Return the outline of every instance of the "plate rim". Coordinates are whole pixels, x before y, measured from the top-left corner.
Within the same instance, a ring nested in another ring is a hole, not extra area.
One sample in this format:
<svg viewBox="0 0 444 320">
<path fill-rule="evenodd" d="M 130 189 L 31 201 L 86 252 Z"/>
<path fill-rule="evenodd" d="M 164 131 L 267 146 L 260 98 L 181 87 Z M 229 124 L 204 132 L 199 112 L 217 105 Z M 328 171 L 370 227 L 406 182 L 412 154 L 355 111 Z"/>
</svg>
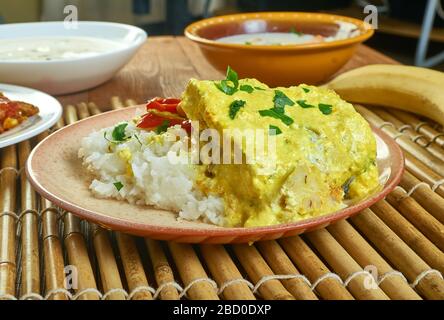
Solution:
<svg viewBox="0 0 444 320">
<path fill-rule="evenodd" d="M 0 88 L 9 88 L 12 90 L 22 90 L 31 91 L 40 94 L 53 101 L 53 105 L 57 107 L 52 117 L 48 119 L 48 120 L 36 125 L 36 127 L 31 127 L 24 129 L 22 133 L 19 131 L 17 136 L 9 138 L 5 138 L 3 142 L 0 135 L 0 149 L 13 145 L 34 137 L 38 135 L 51 127 L 56 124 L 61 117 L 63 112 L 63 108 L 60 102 L 54 97 L 42 91 L 27 87 L 4 83 L 0 83 Z"/>
<path fill-rule="evenodd" d="M 58 130 L 41 141 L 31 152 L 26 162 L 25 171 L 30 182 L 36 191 L 44 197 L 59 207 L 79 217 L 112 230 L 126 232 L 134 235 L 157 238 L 180 238 L 181 242 L 198 243 L 243 243 L 257 240 L 249 240 L 255 236 L 261 238 L 276 234 L 282 234 L 284 238 L 286 233 L 299 230 L 305 231 L 312 230 L 338 220 L 346 218 L 358 213 L 384 198 L 398 185 L 405 170 L 405 157 L 400 147 L 395 140 L 378 128 L 370 124 L 372 131 L 378 135 L 387 145 L 392 159 L 391 168 L 400 168 L 391 172 L 387 182 L 379 192 L 364 200 L 341 210 L 320 216 L 289 223 L 266 226 L 246 228 L 227 228 L 223 227 L 211 229 L 197 229 L 150 225 L 145 223 L 133 222 L 122 218 L 103 215 L 69 202 L 48 191 L 41 185 L 36 177 L 37 173 L 33 169 L 32 164 L 36 154 L 42 144 L 74 126 L 97 117 L 104 117 L 111 113 L 115 113 L 140 108 L 141 104 L 123 109 L 109 111 L 83 119 Z M 229 238 L 232 240 L 218 242 L 224 238 Z M 198 238 L 204 240 L 193 241 L 193 237 Z M 248 238 L 243 240 L 238 238 Z"/>
</svg>

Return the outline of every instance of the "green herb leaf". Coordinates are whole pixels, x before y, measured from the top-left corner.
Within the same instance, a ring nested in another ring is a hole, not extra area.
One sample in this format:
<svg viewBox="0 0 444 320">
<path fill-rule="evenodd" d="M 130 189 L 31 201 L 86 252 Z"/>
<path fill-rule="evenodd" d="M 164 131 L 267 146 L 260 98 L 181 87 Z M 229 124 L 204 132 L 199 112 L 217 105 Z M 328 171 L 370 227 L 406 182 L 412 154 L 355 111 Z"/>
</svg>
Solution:
<svg viewBox="0 0 444 320">
<path fill-rule="evenodd" d="M 253 88 L 252 86 L 245 84 L 243 85 L 241 85 L 240 88 L 241 91 L 244 91 L 248 93 L 252 93 L 254 89 Z"/>
<path fill-rule="evenodd" d="M 266 89 L 259 87 L 255 86 L 254 89 L 258 90 L 265 91 Z"/>
<path fill-rule="evenodd" d="M 124 187 L 122 183 L 119 181 L 114 183 L 113 183 L 117 190 L 118 191 L 119 191 Z"/>
<path fill-rule="evenodd" d="M 117 143 L 119 142 L 115 142 L 107 138 L 106 134 L 108 133 L 105 131 L 103 136 L 105 137 L 103 138 L 109 142 L 113 143 Z"/>
<path fill-rule="evenodd" d="M 113 140 L 115 141 L 122 142 L 130 138 L 131 137 L 126 137 L 125 133 L 125 129 L 128 125 L 128 123 L 123 123 L 118 125 L 113 129 L 112 136 Z"/>
<path fill-rule="evenodd" d="M 215 83 L 215 85 L 219 90 L 228 95 L 233 95 L 237 90 L 238 89 L 229 85 L 227 80 L 223 80 L 219 82 L 221 83 Z"/>
<path fill-rule="evenodd" d="M 139 138 L 137 134 L 134 134 L 134 136 L 141 146 L 143 145 Z"/>
<path fill-rule="evenodd" d="M 238 86 L 238 74 L 229 66 L 228 65 L 226 76 L 226 80 L 231 81 L 234 85 L 235 88 L 239 87 Z"/>
<path fill-rule="evenodd" d="M 282 133 L 281 129 L 278 127 L 273 125 L 269 125 L 269 135 L 278 135 Z"/>
<path fill-rule="evenodd" d="M 245 45 L 252 45 L 252 42 L 248 41 L 247 42 L 246 40 Z"/>
<path fill-rule="evenodd" d="M 281 113 L 284 113 L 284 110 L 286 105 L 293 106 L 295 103 L 289 98 L 281 91 L 277 90 L 275 90 L 275 95 L 273 99 L 275 109 L 280 110 Z"/>
<path fill-rule="evenodd" d="M 306 103 L 306 100 L 298 100 L 297 102 L 300 107 L 305 108 L 313 108 L 316 106 L 311 105 Z"/>
<path fill-rule="evenodd" d="M 349 194 L 350 188 L 351 183 L 355 180 L 355 176 L 353 176 L 348 179 L 347 180 L 342 186 L 343 192 L 344 192 L 344 196 L 347 200 L 349 198 Z"/>
<path fill-rule="evenodd" d="M 166 132 L 168 128 L 170 125 L 170 121 L 166 120 L 164 120 L 161 125 L 158 126 L 155 131 L 158 135 L 159 134 Z"/>
<path fill-rule="evenodd" d="M 302 32 L 298 32 L 294 26 L 292 27 L 291 27 L 289 32 L 295 34 L 299 36 L 303 35 L 303 34 Z"/>
<path fill-rule="evenodd" d="M 325 115 L 328 115 L 332 113 L 332 105 L 327 104 L 323 104 L 321 102 L 318 106 L 320 111 Z"/>
<path fill-rule="evenodd" d="M 303 87 L 302 88 L 305 93 L 311 92 L 310 91 L 310 89 Z"/>
<path fill-rule="evenodd" d="M 233 95 L 238 89 L 239 84 L 238 79 L 238 74 L 228 66 L 226 74 L 226 78 L 225 80 L 221 80 L 220 83 L 215 82 L 215 86 L 221 91 L 228 95 Z M 232 82 L 233 86 L 230 85 L 229 82 Z"/>
<path fill-rule="evenodd" d="M 229 111 L 229 117 L 232 119 L 234 119 L 239 111 L 246 103 L 245 101 L 241 100 L 235 100 L 230 104 Z"/>
<path fill-rule="evenodd" d="M 284 114 L 280 109 L 272 108 L 270 109 L 264 110 L 260 110 L 259 113 L 262 117 L 270 117 L 278 119 L 288 126 L 292 124 L 294 121 L 292 118 Z"/>
</svg>

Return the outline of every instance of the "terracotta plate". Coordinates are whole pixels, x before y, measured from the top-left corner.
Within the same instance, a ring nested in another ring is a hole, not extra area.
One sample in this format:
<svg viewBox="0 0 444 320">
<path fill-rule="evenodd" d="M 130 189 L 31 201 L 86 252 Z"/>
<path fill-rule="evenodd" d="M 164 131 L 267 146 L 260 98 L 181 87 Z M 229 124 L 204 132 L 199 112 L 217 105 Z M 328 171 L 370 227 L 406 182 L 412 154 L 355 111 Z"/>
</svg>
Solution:
<svg viewBox="0 0 444 320">
<path fill-rule="evenodd" d="M 402 153 L 396 142 L 378 129 L 373 129 L 377 140 L 378 148 L 378 157 L 377 161 L 380 172 L 380 179 L 384 187 L 381 191 L 372 195 L 365 200 L 350 206 L 340 211 L 319 217 L 305 220 L 296 223 L 284 224 L 266 227 L 248 228 L 224 228 L 200 222 L 177 221 L 175 213 L 156 209 L 150 207 L 133 205 L 123 201 L 95 198 L 88 189 L 90 178 L 85 172 L 77 155 L 80 144 L 81 138 L 93 131 L 105 127 L 112 126 L 120 121 L 133 118 L 137 108 L 145 108 L 138 106 L 105 113 L 78 122 L 62 129 L 49 136 L 34 149 L 28 160 L 26 168 L 29 179 L 37 191 L 43 196 L 62 208 L 82 218 L 89 220 L 107 228 L 137 235 L 151 237 L 155 239 L 194 243 L 239 243 L 273 239 L 295 235 L 318 228 L 324 227 L 335 221 L 352 215 L 380 200 L 390 192 L 398 183 L 403 172 L 404 162 Z"/>
</svg>

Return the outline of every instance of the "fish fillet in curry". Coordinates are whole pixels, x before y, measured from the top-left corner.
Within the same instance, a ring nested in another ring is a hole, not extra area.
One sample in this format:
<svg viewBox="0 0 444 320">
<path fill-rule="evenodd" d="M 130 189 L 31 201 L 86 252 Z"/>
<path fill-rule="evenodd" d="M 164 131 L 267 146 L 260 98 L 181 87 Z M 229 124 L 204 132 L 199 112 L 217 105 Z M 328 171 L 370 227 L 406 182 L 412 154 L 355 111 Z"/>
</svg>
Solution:
<svg viewBox="0 0 444 320">
<path fill-rule="evenodd" d="M 362 199 L 379 187 L 376 160 L 376 142 L 368 123 L 351 105 L 343 100 L 334 92 L 325 88 L 303 85 L 286 88 L 271 88 L 254 79 L 243 79 L 235 83 L 224 81 L 200 81 L 192 78 L 182 96 L 181 107 L 189 119 L 199 121 L 201 128 L 213 128 L 222 134 L 225 129 L 261 129 L 275 136 L 276 146 L 276 166 L 271 174 L 260 174 L 263 163 L 239 164 L 216 164 L 200 165 L 196 181 L 198 188 L 206 195 L 214 195 L 222 198 L 224 203 L 224 225 L 232 227 L 243 227 L 262 226 L 292 222 L 333 212 L 345 207 L 344 200 L 349 199 Z"/>
</svg>

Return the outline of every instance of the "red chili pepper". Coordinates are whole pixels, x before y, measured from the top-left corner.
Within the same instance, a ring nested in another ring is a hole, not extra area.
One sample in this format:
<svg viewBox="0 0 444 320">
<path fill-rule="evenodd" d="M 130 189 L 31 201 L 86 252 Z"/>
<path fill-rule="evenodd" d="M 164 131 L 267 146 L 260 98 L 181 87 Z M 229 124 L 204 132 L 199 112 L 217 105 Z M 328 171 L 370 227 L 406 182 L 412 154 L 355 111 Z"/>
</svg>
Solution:
<svg viewBox="0 0 444 320">
<path fill-rule="evenodd" d="M 142 116 L 142 117 L 137 124 L 138 129 L 139 128 L 146 129 L 153 129 L 158 127 L 162 125 L 164 125 L 165 121 L 168 121 L 168 127 L 176 125 L 180 125 L 188 134 L 191 134 L 191 120 L 184 120 L 180 119 L 163 117 L 152 113 L 148 113 Z"/>
<path fill-rule="evenodd" d="M 182 130 L 183 129 L 189 134 L 191 134 L 191 130 L 192 126 L 191 124 L 191 120 L 186 120 L 181 123 Z"/>
<path fill-rule="evenodd" d="M 181 101 L 180 99 L 172 98 L 164 98 L 156 97 L 149 101 L 148 102 L 146 106 L 148 112 L 151 109 L 155 109 L 159 111 L 165 112 L 169 112 L 177 114 L 177 106 Z"/>
<path fill-rule="evenodd" d="M 151 113 L 144 114 L 137 124 L 137 127 L 145 129 L 154 128 L 164 124 L 165 121 L 168 121 L 169 126 L 173 126 L 179 124 L 183 124 L 181 123 L 185 120 L 172 118 L 164 117 Z"/>
</svg>

